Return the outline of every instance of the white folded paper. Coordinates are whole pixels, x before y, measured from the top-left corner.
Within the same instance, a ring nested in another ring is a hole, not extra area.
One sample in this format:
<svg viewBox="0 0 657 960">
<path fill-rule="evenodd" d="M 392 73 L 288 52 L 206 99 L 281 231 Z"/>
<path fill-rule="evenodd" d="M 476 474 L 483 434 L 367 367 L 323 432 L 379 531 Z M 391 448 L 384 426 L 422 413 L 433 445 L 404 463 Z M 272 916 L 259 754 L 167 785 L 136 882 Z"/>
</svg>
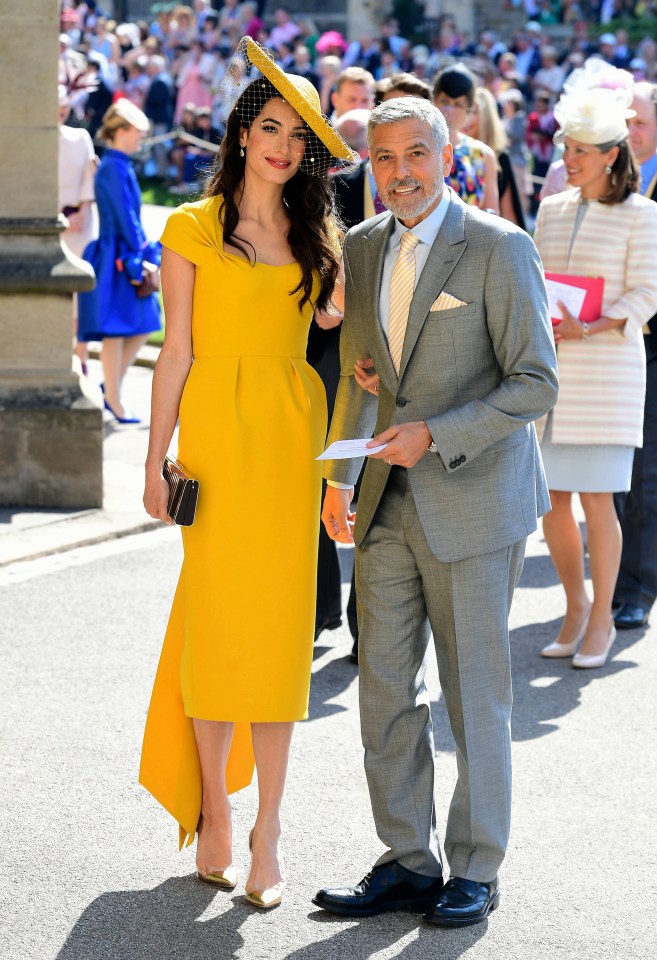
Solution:
<svg viewBox="0 0 657 960">
<path fill-rule="evenodd" d="M 563 302 L 566 307 L 578 320 L 586 297 L 586 290 L 582 288 L 550 279 L 546 278 L 545 283 L 548 296 L 548 301 L 551 317 L 561 320 L 562 314 L 557 301 Z"/>
<path fill-rule="evenodd" d="M 385 449 L 387 444 L 379 445 L 369 448 L 366 446 L 370 438 L 338 441 L 333 443 L 315 460 L 326 460 L 359 458 L 371 455 Z"/>
</svg>

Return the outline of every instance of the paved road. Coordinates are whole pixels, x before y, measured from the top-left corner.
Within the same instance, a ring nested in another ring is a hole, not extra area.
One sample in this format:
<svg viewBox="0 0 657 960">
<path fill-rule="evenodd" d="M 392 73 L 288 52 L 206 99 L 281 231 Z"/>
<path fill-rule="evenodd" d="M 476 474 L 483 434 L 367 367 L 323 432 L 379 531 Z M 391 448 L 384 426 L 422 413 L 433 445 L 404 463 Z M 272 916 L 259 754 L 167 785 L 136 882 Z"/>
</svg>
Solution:
<svg viewBox="0 0 657 960">
<path fill-rule="evenodd" d="M 543 543 L 534 538 L 512 615 L 516 706 L 514 718 L 515 800 L 512 842 L 502 878 L 503 904 L 489 922 L 461 932 L 426 929 L 411 915 L 393 915 L 360 922 L 330 918 L 313 909 L 309 899 L 320 884 L 359 879 L 381 851 L 370 822 L 358 735 L 356 669 L 346 659 L 350 641 L 344 629 L 323 635 L 317 645 L 310 720 L 297 728 L 287 797 L 285 851 L 290 884 L 283 907 L 266 916 L 252 912 L 239 893 L 218 893 L 193 879 L 193 851 L 177 852 L 175 826 L 136 783 L 140 739 L 154 669 L 181 557 L 176 531 L 163 530 L 80 550 L 2 571 L 1 602 L 3 768 L 0 800 L 4 813 L 1 957 L 5 960 L 138 960 L 236 958 L 243 960 L 368 960 L 472 957 L 500 960 L 654 958 L 655 828 L 654 696 L 656 659 L 655 630 L 622 635 L 609 666 L 598 672 L 575 672 L 565 663 L 545 662 L 536 653 L 555 632 L 560 597 Z M 443 823 L 454 774 L 453 749 L 439 692 L 432 677 L 437 728 L 438 812 Z M 235 798 L 236 858 L 244 875 L 247 869 L 246 837 L 256 806 L 251 788 Z"/>
<path fill-rule="evenodd" d="M 428 930 L 411 914 L 393 915 L 361 921 L 335 919 L 316 910 L 309 901 L 317 886 L 359 880 L 382 850 L 370 820 L 358 732 L 357 669 L 346 660 L 351 643 L 345 628 L 321 635 L 316 647 L 310 719 L 296 730 L 285 810 L 285 854 L 290 886 L 282 907 L 264 916 L 245 903 L 240 887 L 228 895 L 195 881 L 193 850 L 177 852 L 177 832 L 170 819 L 136 783 L 140 741 L 155 667 L 181 558 L 177 531 L 164 529 L 0 569 L 0 712 L 3 774 L 0 785 L 3 830 L 0 941 L 1 960 L 229 960 L 388 960 L 456 960 L 646 960 L 655 958 L 656 799 L 655 702 L 657 629 L 621 634 L 609 664 L 602 671 L 574 671 L 567 662 L 545 661 L 537 653 L 556 633 L 562 596 L 540 535 L 533 538 L 512 614 L 515 700 L 514 723 L 515 796 L 511 848 L 502 874 L 502 906 L 488 922 L 463 931 Z M 455 774 L 453 745 L 434 672 L 430 680 L 437 731 L 437 810 L 443 824 Z M 255 815 L 255 792 L 252 787 L 235 797 L 236 859 L 244 879 L 248 868 L 247 835 Z"/>
</svg>

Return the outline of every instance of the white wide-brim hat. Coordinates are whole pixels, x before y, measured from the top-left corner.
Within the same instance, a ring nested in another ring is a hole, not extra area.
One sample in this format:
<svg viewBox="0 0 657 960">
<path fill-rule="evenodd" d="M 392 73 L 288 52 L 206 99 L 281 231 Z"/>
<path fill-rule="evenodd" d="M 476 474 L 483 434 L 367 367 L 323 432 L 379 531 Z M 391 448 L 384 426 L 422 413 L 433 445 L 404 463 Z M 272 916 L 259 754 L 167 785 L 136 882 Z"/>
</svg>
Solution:
<svg viewBox="0 0 657 960">
<path fill-rule="evenodd" d="M 618 96 L 618 91 L 607 89 L 594 89 L 563 96 L 554 107 L 554 115 L 561 128 L 555 136 L 556 142 L 562 142 L 565 137 L 584 143 L 598 146 L 621 143 L 628 135 L 627 119 L 636 113 L 628 108 L 625 98 Z"/>
</svg>

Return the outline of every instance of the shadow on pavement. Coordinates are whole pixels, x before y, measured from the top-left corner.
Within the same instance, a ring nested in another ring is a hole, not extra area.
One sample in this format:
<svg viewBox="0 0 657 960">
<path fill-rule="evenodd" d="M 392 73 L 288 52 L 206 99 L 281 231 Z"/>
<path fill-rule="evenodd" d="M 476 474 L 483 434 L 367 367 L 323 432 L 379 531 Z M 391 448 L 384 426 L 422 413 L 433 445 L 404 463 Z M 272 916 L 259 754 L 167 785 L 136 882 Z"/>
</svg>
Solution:
<svg viewBox="0 0 657 960">
<path fill-rule="evenodd" d="M 207 960 L 213 956 L 228 960 L 242 954 L 245 944 L 239 928 L 255 914 L 239 894 L 222 893 L 188 875 L 169 879 L 151 890 L 115 891 L 101 895 L 86 908 L 57 955 L 56 960 L 151 960 Z M 429 956 L 434 948 L 442 960 L 456 960 L 469 950 L 487 932 L 488 922 L 460 930 L 440 930 L 423 925 L 419 916 L 400 912 L 359 921 L 338 918 L 322 911 L 308 915 L 318 923 L 318 935 L 337 926 L 338 932 L 288 953 L 285 960 L 365 960 L 380 951 L 390 947 L 417 930 L 417 935 L 396 954 L 398 960 L 411 960 L 418 955 Z M 232 908 L 205 921 L 201 919 L 216 897 L 232 897 Z"/>
<path fill-rule="evenodd" d="M 57 960 L 137 960 L 162 960 L 166 958 L 185 960 L 207 960 L 212 957 L 233 957 L 244 947 L 244 941 L 238 931 L 241 925 L 252 913 L 251 909 L 236 903 L 232 909 L 206 922 L 198 922 L 216 896 L 226 896 L 191 876 L 170 878 L 152 890 L 119 891 L 103 894 L 90 904 L 77 922 L 57 956 Z M 221 943 L 221 953 L 216 952 Z"/>
<path fill-rule="evenodd" d="M 348 927 L 330 936 L 287 954 L 285 960 L 358 960 L 366 960 L 379 952 L 392 947 L 400 940 L 417 930 L 418 934 L 395 955 L 396 960 L 414 960 L 418 957 L 430 956 L 434 953 L 443 960 L 456 960 L 472 948 L 475 942 L 485 935 L 488 928 L 487 920 L 475 926 L 458 930 L 439 929 L 422 923 L 420 916 L 402 912 L 382 915 L 360 921 L 349 918 L 343 919 L 320 910 L 308 916 L 322 928 L 348 923 Z"/>
<path fill-rule="evenodd" d="M 358 667 L 345 656 L 329 661 L 317 671 L 313 673 L 310 692 L 309 721 L 315 721 L 342 712 L 348 709 L 343 705 L 330 702 L 339 697 L 354 681 L 357 676 Z"/>
<path fill-rule="evenodd" d="M 550 556 L 529 556 L 525 558 L 522 574 L 517 589 L 543 589 L 558 585 L 560 582 Z"/>
<path fill-rule="evenodd" d="M 619 632 L 607 664 L 603 668 L 591 670 L 572 669 L 571 658 L 549 659 L 540 657 L 540 650 L 556 636 L 561 620 L 557 619 L 546 623 L 530 624 L 511 632 L 513 694 L 512 741 L 523 741 L 536 739 L 559 729 L 558 721 L 580 705 L 582 691 L 590 684 L 637 665 L 631 660 L 622 658 L 623 654 L 644 635 L 647 629 Z M 455 752 L 455 746 L 450 729 L 444 698 L 431 703 L 436 752 Z"/>
</svg>

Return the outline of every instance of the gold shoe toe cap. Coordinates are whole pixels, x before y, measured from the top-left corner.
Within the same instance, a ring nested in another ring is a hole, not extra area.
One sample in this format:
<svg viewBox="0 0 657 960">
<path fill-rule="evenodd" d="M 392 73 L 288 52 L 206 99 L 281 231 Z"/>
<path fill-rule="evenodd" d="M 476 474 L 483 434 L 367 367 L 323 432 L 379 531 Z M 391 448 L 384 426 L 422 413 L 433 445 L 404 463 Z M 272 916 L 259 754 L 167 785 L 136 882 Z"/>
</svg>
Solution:
<svg viewBox="0 0 657 960">
<path fill-rule="evenodd" d="M 272 887 L 259 891 L 247 891 L 245 895 L 247 901 L 253 905 L 262 909 L 268 909 L 281 904 L 285 883 L 286 882 L 282 881 Z"/>
<path fill-rule="evenodd" d="M 205 871 L 199 869 L 197 874 L 199 879 L 205 882 L 210 883 L 225 889 L 233 890 L 237 883 L 237 870 L 233 864 L 223 869 L 209 870 L 206 867 Z"/>
</svg>

